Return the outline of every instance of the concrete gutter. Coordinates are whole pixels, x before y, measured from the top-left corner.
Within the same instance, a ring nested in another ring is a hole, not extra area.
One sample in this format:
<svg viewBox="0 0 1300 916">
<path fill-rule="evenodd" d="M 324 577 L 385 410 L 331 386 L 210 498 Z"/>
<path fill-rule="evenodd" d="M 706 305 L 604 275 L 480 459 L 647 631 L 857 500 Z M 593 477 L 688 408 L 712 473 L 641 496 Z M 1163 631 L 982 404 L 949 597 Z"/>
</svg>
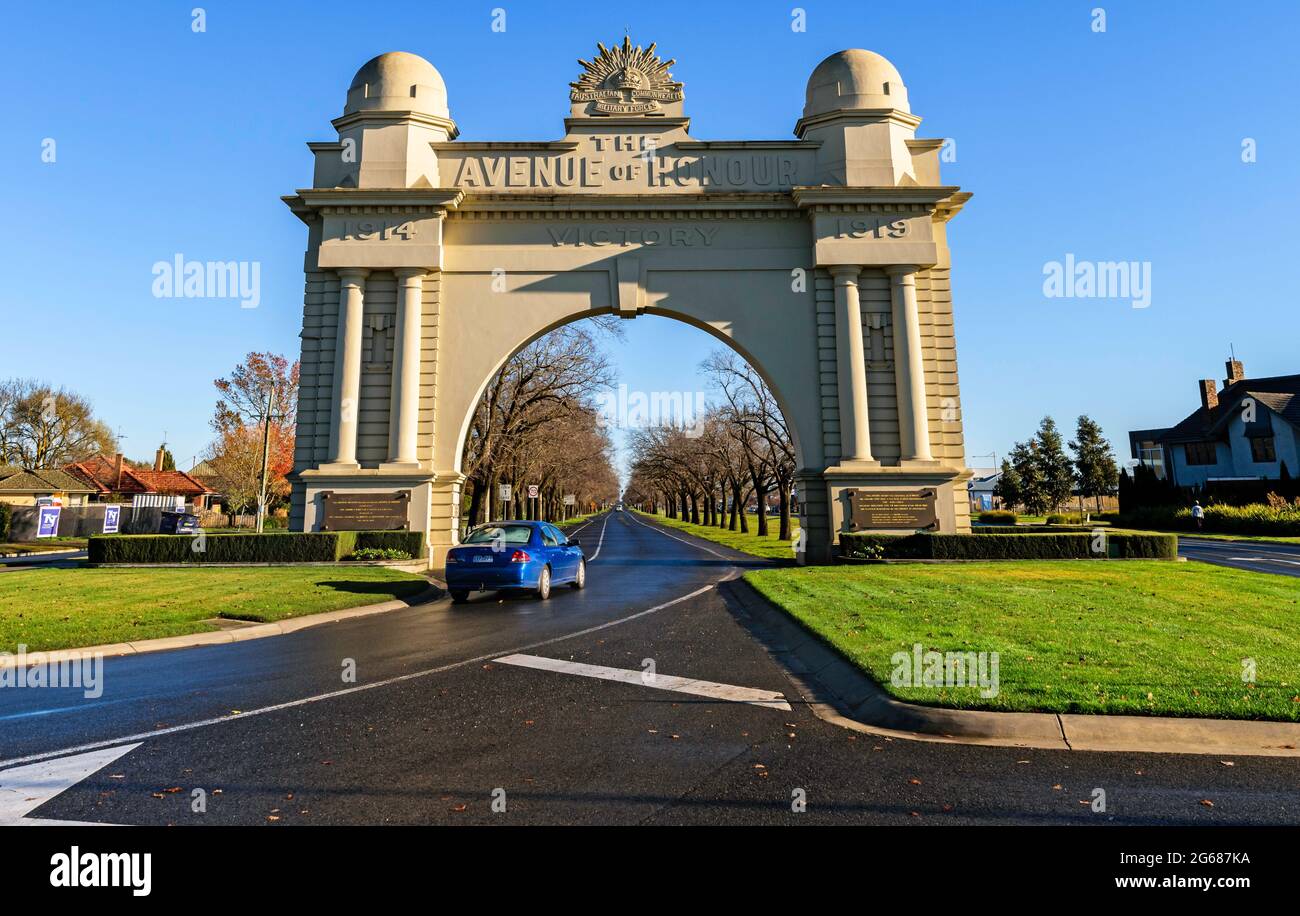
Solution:
<svg viewBox="0 0 1300 916">
<path fill-rule="evenodd" d="M 0 553 L 0 559 L 6 559 L 40 557 L 59 557 L 86 551 L 85 547 L 79 548 L 71 548 L 52 550 L 36 550 L 16 552 L 8 552 Z"/>
<path fill-rule="evenodd" d="M 255 623 L 226 619 L 220 619 L 221 630 L 161 638 L 60 650 L 29 652 L 20 660 L 25 664 L 80 660 L 88 656 L 114 657 L 230 643 L 288 634 L 312 627 L 406 608 L 436 600 L 445 595 L 445 589 L 431 583 L 428 588 L 409 599 L 396 599 L 376 604 L 297 617 L 269 623 Z M 0 668 L 17 667 L 20 657 L 0 655 Z"/>
<path fill-rule="evenodd" d="M 740 578 L 719 588 L 726 599 L 789 674 L 813 712 L 824 720 L 858 732 L 923 741 L 1065 750 L 1300 757 L 1300 723 L 1148 716 L 997 712 L 937 708 L 906 703 L 889 696 L 867 674 Z"/>
</svg>

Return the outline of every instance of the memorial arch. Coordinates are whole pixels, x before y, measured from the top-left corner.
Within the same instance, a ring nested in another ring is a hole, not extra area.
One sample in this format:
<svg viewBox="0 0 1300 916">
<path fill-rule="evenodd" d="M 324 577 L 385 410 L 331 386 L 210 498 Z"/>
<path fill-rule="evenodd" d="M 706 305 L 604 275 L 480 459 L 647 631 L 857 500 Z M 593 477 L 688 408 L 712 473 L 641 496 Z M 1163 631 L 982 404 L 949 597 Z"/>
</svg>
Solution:
<svg viewBox="0 0 1300 916">
<path fill-rule="evenodd" d="M 408 527 L 425 531 L 435 568 L 457 537 L 461 500 L 461 450 L 470 414 L 491 374 L 518 348 L 550 329 L 595 314 L 660 314 L 683 320 L 724 340 L 755 366 L 776 394 L 797 445 L 805 562 L 828 562 L 839 532 L 856 523 L 887 531 L 970 530 L 945 225 L 970 196 L 939 180 L 940 140 L 919 139 L 902 77 L 885 58 L 865 50 L 839 51 L 814 68 L 794 140 L 693 140 L 670 62 L 626 40 L 585 62 L 570 89 L 564 139 L 548 142 L 460 142 L 439 71 L 419 56 L 395 51 L 365 63 L 352 82 L 334 141 L 308 144 L 316 158 L 313 186 L 284 199 L 309 230 L 291 526 L 302 531 L 329 527 L 329 499 L 339 492 L 402 500 Z"/>
</svg>

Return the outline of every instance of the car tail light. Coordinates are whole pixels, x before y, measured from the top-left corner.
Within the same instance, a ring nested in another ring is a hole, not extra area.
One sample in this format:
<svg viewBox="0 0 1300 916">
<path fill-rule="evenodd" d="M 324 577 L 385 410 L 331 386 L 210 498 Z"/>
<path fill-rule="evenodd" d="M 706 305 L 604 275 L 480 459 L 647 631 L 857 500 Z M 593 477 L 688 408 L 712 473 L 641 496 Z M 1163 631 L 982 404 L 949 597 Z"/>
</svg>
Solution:
<svg viewBox="0 0 1300 916">
<path fill-rule="evenodd" d="M 526 563 L 530 561 L 531 559 L 530 555 L 523 550 L 515 549 L 510 558 L 510 562 Z"/>
<path fill-rule="evenodd" d="M 446 563 L 450 564 L 459 562 L 459 558 L 457 556 L 454 552 L 449 552 L 446 558 Z"/>
</svg>

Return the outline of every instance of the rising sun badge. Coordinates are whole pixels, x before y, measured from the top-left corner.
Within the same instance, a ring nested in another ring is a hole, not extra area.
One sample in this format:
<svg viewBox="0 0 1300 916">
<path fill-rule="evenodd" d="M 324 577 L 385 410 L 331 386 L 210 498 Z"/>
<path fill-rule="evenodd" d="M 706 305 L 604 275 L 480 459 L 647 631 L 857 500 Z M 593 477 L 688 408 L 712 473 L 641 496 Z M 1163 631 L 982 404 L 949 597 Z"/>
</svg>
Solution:
<svg viewBox="0 0 1300 916">
<path fill-rule="evenodd" d="M 646 48 L 631 45 L 630 38 L 625 37 L 623 44 L 610 49 L 597 42 L 599 54 L 592 62 L 578 59 L 585 70 L 577 82 L 572 83 L 571 101 L 591 103 L 590 113 L 608 115 L 652 113 L 658 111 L 663 102 L 679 102 L 683 99 L 682 84 L 673 80 L 668 70 L 676 60 L 661 61 L 655 52 L 656 46 L 653 42 Z"/>
</svg>

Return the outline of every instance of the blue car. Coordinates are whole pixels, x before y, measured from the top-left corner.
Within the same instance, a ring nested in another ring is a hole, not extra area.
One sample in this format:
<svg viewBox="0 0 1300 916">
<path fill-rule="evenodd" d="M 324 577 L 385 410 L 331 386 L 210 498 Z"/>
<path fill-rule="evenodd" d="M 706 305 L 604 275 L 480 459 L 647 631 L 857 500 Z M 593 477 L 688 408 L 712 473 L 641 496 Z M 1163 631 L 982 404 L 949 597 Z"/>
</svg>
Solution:
<svg viewBox="0 0 1300 916">
<path fill-rule="evenodd" d="M 551 524 L 538 521 L 502 521 L 471 529 L 460 546 L 451 548 L 446 559 L 446 580 L 453 603 L 464 602 L 472 590 L 528 590 L 543 600 L 549 597 L 552 586 L 567 583 L 577 590 L 585 586 L 585 559 L 578 540 L 569 538 Z"/>
</svg>

